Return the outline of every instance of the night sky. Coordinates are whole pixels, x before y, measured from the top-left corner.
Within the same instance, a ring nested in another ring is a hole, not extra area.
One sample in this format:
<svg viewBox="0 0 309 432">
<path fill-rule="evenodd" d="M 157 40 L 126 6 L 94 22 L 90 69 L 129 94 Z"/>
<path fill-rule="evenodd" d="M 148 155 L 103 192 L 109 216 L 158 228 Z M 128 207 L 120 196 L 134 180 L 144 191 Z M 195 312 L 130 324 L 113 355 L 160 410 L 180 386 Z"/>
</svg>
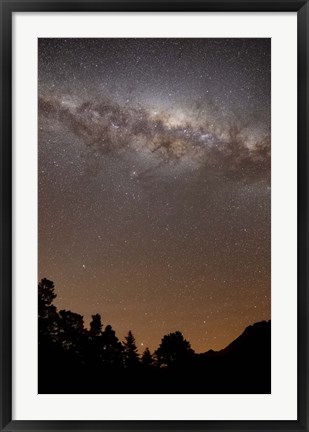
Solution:
<svg viewBox="0 0 309 432">
<path fill-rule="evenodd" d="M 270 95 L 271 39 L 39 39 L 39 132 L 38 136 L 39 168 L 39 279 L 46 277 L 56 282 L 56 307 L 83 314 L 86 327 L 94 313 L 101 313 L 103 325 L 111 324 L 121 341 L 131 328 L 141 352 L 147 346 L 152 350 L 157 348 L 163 335 L 180 329 L 197 352 L 223 348 L 240 334 L 248 324 L 270 318 L 270 212 L 271 208 L 270 167 Z"/>
</svg>

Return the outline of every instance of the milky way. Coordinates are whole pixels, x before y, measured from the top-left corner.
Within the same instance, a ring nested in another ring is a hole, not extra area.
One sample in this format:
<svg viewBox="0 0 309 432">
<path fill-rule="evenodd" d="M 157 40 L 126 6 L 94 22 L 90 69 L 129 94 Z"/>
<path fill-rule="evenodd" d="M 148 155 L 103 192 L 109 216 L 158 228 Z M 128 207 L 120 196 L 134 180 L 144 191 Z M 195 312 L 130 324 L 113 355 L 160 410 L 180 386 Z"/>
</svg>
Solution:
<svg viewBox="0 0 309 432">
<path fill-rule="evenodd" d="M 270 318 L 270 39 L 39 39 L 39 277 L 47 276 L 55 282 L 57 294 L 56 306 L 83 314 L 87 326 L 92 313 L 100 312 L 104 324 L 112 324 L 121 340 L 131 328 L 140 347 L 156 348 L 165 333 L 181 330 L 197 352 L 222 348 L 253 322 Z"/>
</svg>

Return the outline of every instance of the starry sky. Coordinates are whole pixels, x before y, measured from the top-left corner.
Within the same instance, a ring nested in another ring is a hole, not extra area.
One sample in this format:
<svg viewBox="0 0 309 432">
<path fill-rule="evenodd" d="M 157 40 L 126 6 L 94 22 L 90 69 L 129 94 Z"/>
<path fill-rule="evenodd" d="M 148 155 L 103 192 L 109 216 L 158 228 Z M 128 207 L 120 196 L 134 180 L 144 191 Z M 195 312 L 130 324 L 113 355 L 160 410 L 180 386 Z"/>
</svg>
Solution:
<svg viewBox="0 0 309 432">
<path fill-rule="evenodd" d="M 38 50 L 39 256 L 39 279 L 46 276 L 55 282 L 57 295 L 55 306 L 82 314 L 87 327 L 93 313 L 101 313 L 103 325 L 111 324 L 121 341 L 131 328 L 141 352 L 147 346 L 152 350 L 157 348 L 163 335 L 180 329 L 196 352 L 223 348 L 252 323 L 270 318 L 270 280 L 271 176 L 270 165 L 271 39 L 76 39 L 38 39 Z"/>
</svg>

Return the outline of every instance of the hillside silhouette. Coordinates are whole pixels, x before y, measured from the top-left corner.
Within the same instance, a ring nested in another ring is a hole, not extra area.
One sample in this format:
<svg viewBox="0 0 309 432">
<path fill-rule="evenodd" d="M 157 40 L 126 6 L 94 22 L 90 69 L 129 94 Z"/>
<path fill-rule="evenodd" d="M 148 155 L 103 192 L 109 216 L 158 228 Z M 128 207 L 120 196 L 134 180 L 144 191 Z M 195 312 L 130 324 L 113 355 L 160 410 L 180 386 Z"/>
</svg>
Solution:
<svg viewBox="0 0 309 432">
<path fill-rule="evenodd" d="M 103 325 L 100 314 L 93 315 L 89 330 L 84 327 L 83 317 L 76 313 L 65 310 L 58 311 L 53 302 L 56 297 L 54 283 L 47 279 L 42 279 L 38 287 L 38 293 L 39 369 L 38 373 L 39 393 L 188 393 L 271 393 L 271 321 L 260 322 L 246 328 L 242 334 L 225 348 L 219 351 L 211 350 L 201 354 L 196 354 L 179 330 L 164 336 L 157 350 L 152 354 L 147 347 L 141 356 L 138 351 L 133 333 L 129 330 L 123 342 L 119 341 L 111 325 Z"/>
</svg>

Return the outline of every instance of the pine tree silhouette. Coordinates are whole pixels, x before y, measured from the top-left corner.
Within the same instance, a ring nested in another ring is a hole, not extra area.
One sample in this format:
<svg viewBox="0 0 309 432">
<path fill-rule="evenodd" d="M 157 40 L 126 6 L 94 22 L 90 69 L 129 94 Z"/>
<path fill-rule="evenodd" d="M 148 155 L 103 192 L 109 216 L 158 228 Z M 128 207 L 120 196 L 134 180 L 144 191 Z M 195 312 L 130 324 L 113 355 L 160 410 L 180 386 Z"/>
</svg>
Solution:
<svg viewBox="0 0 309 432">
<path fill-rule="evenodd" d="M 138 349 L 137 348 L 135 339 L 131 331 L 132 330 L 130 330 L 125 338 L 125 342 L 123 343 L 124 349 L 124 361 L 125 367 L 135 367 L 138 365 L 139 361 Z"/>
</svg>

